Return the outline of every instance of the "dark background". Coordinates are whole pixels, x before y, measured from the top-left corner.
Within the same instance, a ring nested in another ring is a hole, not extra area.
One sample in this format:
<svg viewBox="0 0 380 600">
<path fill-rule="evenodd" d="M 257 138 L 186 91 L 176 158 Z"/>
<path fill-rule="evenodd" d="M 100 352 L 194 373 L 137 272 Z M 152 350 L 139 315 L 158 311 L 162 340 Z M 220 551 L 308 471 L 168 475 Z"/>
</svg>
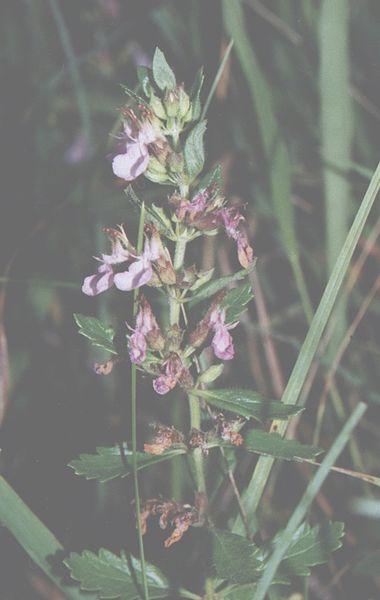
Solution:
<svg viewBox="0 0 380 600">
<path fill-rule="evenodd" d="M 108 159 L 119 108 L 126 100 L 119 84 L 136 85 L 135 65 L 148 64 L 157 45 L 164 51 L 179 80 L 190 86 L 199 66 L 205 65 L 205 99 L 228 41 L 219 1 L 39 0 L 2 0 L 0 11 L 1 94 L 0 137 L 2 146 L 0 246 L 1 286 L 1 338 L 0 379 L 3 420 L 0 462 L 1 472 L 25 501 L 69 550 L 103 547 L 136 551 L 131 483 L 125 480 L 102 484 L 81 480 L 65 465 L 79 453 L 129 437 L 129 368 L 120 365 L 107 379 L 93 374 L 92 362 L 107 358 L 77 335 L 72 312 L 91 314 L 116 323 L 132 317 L 128 296 L 115 290 L 96 299 L 85 297 L 80 290 L 81 280 L 94 269 L 92 257 L 106 248 L 101 228 L 124 222 L 132 239 L 136 236 L 137 218 L 112 173 Z M 281 0 L 243 3 L 249 40 L 268 85 L 281 136 L 290 152 L 297 237 L 306 283 L 315 309 L 327 280 L 323 178 L 325 166 L 321 152 L 318 18 L 320 1 Z M 307 329 L 299 296 L 279 233 L 279 218 L 271 200 L 268 179 L 270 167 L 261 146 L 258 123 L 239 61 L 233 53 L 211 106 L 206 140 L 208 165 L 223 163 L 227 192 L 247 203 L 247 224 L 258 260 L 257 275 L 271 325 L 272 339 L 284 382 L 289 374 Z M 376 487 L 370 490 L 360 480 L 332 474 L 315 510 L 317 515 L 346 521 L 349 532 L 344 547 L 328 568 L 317 569 L 311 580 L 309 598 L 375 598 L 379 592 L 376 568 L 364 576 L 355 571 L 362 557 L 372 557 L 380 546 L 379 499 Z M 380 65 L 379 2 L 351 2 L 350 29 L 350 59 L 353 111 L 352 163 L 346 173 L 350 186 L 349 209 L 353 217 L 378 159 L 380 114 L 378 88 Z M 357 329 L 335 379 L 347 414 L 359 398 L 378 400 L 379 341 L 376 337 L 380 305 L 375 297 Z M 243 384 L 272 397 L 279 395 L 271 365 L 264 350 L 265 328 L 253 302 L 247 320 L 235 333 L 238 351 L 233 367 L 228 367 L 224 385 Z M 4 528 L 0 532 L 0 597 L 5 600 L 59 599 Z M 204 565 L 202 532 L 192 531 L 182 543 L 163 554 L 162 533 L 153 525 L 147 539 L 147 557 L 184 585 L 196 590 Z M 260 512 L 264 532 L 271 533 L 283 525 L 313 471 L 284 464 L 272 480 Z M 378 445 L 379 431 L 378 409 L 373 407 L 355 434 L 356 452 L 351 449 L 341 459 L 342 466 L 379 475 Z M 146 440 L 149 422 L 182 420 L 186 426 L 185 409 L 176 409 L 175 394 L 157 399 L 147 379 L 139 386 L 139 440 Z M 351 324 L 378 274 L 380 250 L 375 240 L 348 301 L 347 322 Z M 221 274 L 236 268 L 234 249 L 221 236 L 216 246 L 195 244 L 191 257 L 204 265 L 215 265 Z M 297 435 L 300 440 L 311 443 L 327 360 L 321 352 L 319 368 Z M 166 463 L 140 478 L 144 498 L 170 494 L 171 470 Z M 213 502 L 214 517 L 221 527 L 236 510 L 227 485 Z M 328 448 L 339 429 L 341 420 L 328 401 L 320 444 Z M 134 184 L 140 196 L 160 202 L 166 193 L 142 179 Z M 375 514 L 365 517 L 353 513 L 352 498 L 372 500 Z M 379 223 L 374 210 L 359 246 L 359 253 Z M 238 471 L 238 484 L 243 487 L 252 470 L 253 460 Z M 185 482 L 184 495 L 191 501 L 191 485 Z"/>
</svg>

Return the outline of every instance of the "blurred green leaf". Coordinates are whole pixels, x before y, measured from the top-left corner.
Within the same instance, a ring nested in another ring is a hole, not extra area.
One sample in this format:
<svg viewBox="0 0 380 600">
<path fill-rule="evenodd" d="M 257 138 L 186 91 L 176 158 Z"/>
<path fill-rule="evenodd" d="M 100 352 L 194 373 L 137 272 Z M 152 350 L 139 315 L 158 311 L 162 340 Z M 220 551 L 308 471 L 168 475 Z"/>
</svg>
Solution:
<svg viewBox="0 0 380 600">
<path fill-rule="evenodd" d="M 191 308 L 200 302 L 214 295 L 218 292 L 232 283 L 239 280 L 244 279 L 250 270 L 244 269 L 237 272 L 232 275 L 221 277 L 203 285 L 197 291 L 189 300 L 189 307 Z"/>
<path fill-rule="evenodd" d="M 204 144 L 203 139 L 207 122 L 204 120 L 195 125 L 186 139 L 184 147 L 184 158 L 186 170 L 191 182 L 197 177 L 203 168 L 205 159 L 204 150 Z"/>
<path fill-rule="evenodd" d="M 286 405 L 277 401 L 271 401 L 264 398 L 258 393 L 250 390 L 232 388 L 230 389 L 215 389 L 209 390 L 193 389 L 191 393 L 205 399 L 210 404 L 222 410 L 226 410 L 239 415 L 249 418 L 253 418 L 262 421 L 269 419 L 285 419 L 302 411 L 302 409 L 298 407 Z"/>
<path fill-rule="evenodd" d="M 190 92 L 190 97 L 192 105 L 192 120 L 197 121 L 201 114 L 201 106 L 200 95 L 202 88 L 204 80 L 204 70 L 202 66 L 196 74 L 194 82 Z"/>
<path fill-rule="evenodd" d="M 215 186 L 218 192 L 221 193 L 223 189 L 223 178 L 222 169 L 220 164 L 218 164 L 202 178 L 200 182 L 193 193 L 193 198 L 199 193 L 203 191 L 207 188 L 211 186 Z"/>
<path fill-rule="evenodd" d="M 126 447 L 124 449 L 124 456 L 121 455 L 121 449 L 117 446 L 111 447 L 96 447 L 97 454 L 80 454 L 78 458 L 71 461 L 68 466 L 72 468 L 77 475 L 84 476 L 87 480 L 95 479 L 101 482 L 105 482 L 118 477 L 124 477 L 131 474 L 133 465 L 132 460 L 133 452 Z M 184 453 L 185 449 L 169 449 L 161 455 L 154 455 L 142 452 L 137 452 L 137 466 L 138 470 L 144 469 L 156 464 L 170 459 Z"/>
<path fill-rule="evenodd" d="M 244 436 L 244 446 L 248 451 L 257 453 L 270 455 L 276 458 L 288 460 L 301 459 L 312 459 L 323 452 L 324 450 L 315 446 L 302 444 L 295 440 L 290 440 L 282 438 L 278 433 L 269 433 L 256 429 L 248 431 Z"/>
<path fill-rule="evenodd" d="M 152 70 L 145 66 L 139 65 L 137 68 L 137 73 L 138 79 L 144 94 L 149 98 L 152 88 Z"/>
<path fill-rule="evenodd" d="M 115 335 L 115 331 L 111 326 L 107 325 L 94 317 L 87 316 L 77 313 L 73 316 L 79 328 L 79 333 L 90 340 L 94 345 L 102 348 L 113 354 L 117 354 L 117 351 L 114 345 L 113 340 Z"/>
<path fill-rule="evenodd" d="M 173 71 L 170 66 L 169 66 L 163 53 L 159 48 L 156 48 L 153 59 L 153 75 L 156 85 L 162 90 L 171 90 L 175 88 L 176 84 L 176 79 Z"/>
<path fill-rule="evenodd" d="M 238 322 L 242 313 L 246 308 L 247 305 L 253 297 L 251 288 L 251 284 L 248 282 L 240 286 L 229 290 L 221 302 L 220 306 L 226 310 L 226 323 L 229 324 Z"/>
</svg>

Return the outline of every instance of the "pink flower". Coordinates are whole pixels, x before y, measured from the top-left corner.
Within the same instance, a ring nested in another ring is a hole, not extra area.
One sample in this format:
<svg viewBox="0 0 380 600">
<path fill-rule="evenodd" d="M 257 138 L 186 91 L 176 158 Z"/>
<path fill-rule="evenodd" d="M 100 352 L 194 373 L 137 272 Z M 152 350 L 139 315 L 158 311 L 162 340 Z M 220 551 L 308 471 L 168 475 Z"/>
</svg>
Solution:
<svg viewBox="0 0 380 600">
<path fill-rule="evenodd" d="M 164 340 L 150 305 L 144 296 L 142 295 L 140 299 L 140 308 L 136 318 L 136 327 L 128 342 L 130 361 L 136 364 L 141 364 L 146 358 L 146 353 L 148 346 L 155 350 L 163 348 Z"/>
<path fill-rule="evenodd" d="M 122 227 L 120 227 L 120 231 L 113 229 L 107 230 L 112 243 L 112 251 L 111 255 L 103 254 L 99 260 L 101 263 L 96 273 L 85 278 L 83 283 L 82 290 L 87 295 L 94 296 L 107 290 L 114 284 L 119 289 L 123 291 L 129 291 L 145 284 L 150 280 L 153 274 L 152 262 L 158 258 L 155 248 L 151 248 L 151 243 L 146 239 L 143 252 L 141 256 L 136 255 L 134 250 L 130 245 L 127 237 Z M 113 266 L 127 262 L 131 261 L 128 268 L 125 271 L 114 273 Z"/>
<path fill-rule="evenodd" d="M 228 330 L 236 326 L 235 324 L 225 324 L 225 310 L 218 307 L 212 311 L 209 322 L 214 332 L 214 335 L 212 341 L 212 346 L 215 356 L 223 360 L 231 360 L 234 356 L 234 346 L 232 337 Z"/>
<path fill-rule="evenodd" d="M 190 387 L 193 385 L 193 381 L 188 369 L 183 364 L 181 359 L 178 354 L 172 353 L 165 364 L 165 373 L 153 380 L 153 387 L 157 394 L 163 395 L 167 393 L 175 387 L 178 382 L 184 387 Z"/>
<path fill-rule="evenodd" d="M 112 168 L 115 175 L 127 181 L 134 180 L 147 169 L 150 158 L 149 149 L 149 145 L 163 138 L 160 131 L 155 128 L 146 114 L 143 122 L 139 120 L 133 111 L 129 109 L 126 114 L 130 121 L 124 123 L 124 134 L 120 143 L 122 151 L 114 157 L 112 164 Z"/>
<path fill-rule="evenodd" d="M 130 336 L 129 341 L 129 353 L 131 362 L 136 364 L 140 364 L 145 361 L 146 356 L 147 344 L 146 339 L 143 333 L 136 329 L 134 333 Z"/>
<path fill-rule="evenodd" d="M 238 254 L 238 258 L 240 263 L 243 268 L 248 268 L 253 259 L 253 250 L 248 241 L 245 231 L 241 230 L 239 226 L 244 219 L 238 209 L 234 207 L 223 208 L 218 211 L 219 217 L 222 221 L 228 236 L 229 237 L 237 242 Z"/>
</svg>

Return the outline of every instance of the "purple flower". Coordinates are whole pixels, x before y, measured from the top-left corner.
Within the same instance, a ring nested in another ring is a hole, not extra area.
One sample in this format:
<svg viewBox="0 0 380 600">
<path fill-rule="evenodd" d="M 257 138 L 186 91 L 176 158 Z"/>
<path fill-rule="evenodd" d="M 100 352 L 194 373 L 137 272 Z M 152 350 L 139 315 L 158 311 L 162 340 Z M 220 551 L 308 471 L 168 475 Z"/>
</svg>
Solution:
<svg viewBox="0 0 380 600">
<path fill-rule="evenodd" d="M 99 260 L 101 263 L 96 273 L 85 278 L 82 288 L 82 290 L 86 295 L 94 296 L 107 290 L 114 284 L 119 289 L 123 291 L 129 291 L 137 288 L 147 283 L 151 278 L 153 274 L 152 261 L 156 260 L 158 257 L 155 247 L 146 239 L 143 252 L 141 256 L 136 255 L 135 250 L 131 247 L 124 231 L 120 226 L 120 231 L 112 229 L 107 230 L 112 242 L 112 253 L 109 255 L 103 254 Z M 126 262 L 131 261 L 127 269 L 120 272 L 114 273 L 113 266 Z"/>
<path fill-rule="evenodd" d="M 98 268 L 97 273 L 89 276 L 85 278 L 82 287 L 82 292 L 90 296 L 94 296 L 105 291 L 110 288 L 113 284 L 113 280 L 114 276 L 112 267 L 107 264 L 101 264 Z"/>
<path fill-rule="evenodd" d="M 253 259 L 253 250 L 248 241 L 245 231 L 241 230 L 239 226 L 242 221 L 244 221 L 244 218 L 236 207 L 232 207 L 228 208 L 223 208 L 218 211 L 219 217 L 221 219 L 226 231 L 227 235 L 237 243 L 238 257 L 241 267 L 248 268 Z"/>
<path fill-rule="evenodd" d="M 131 181 L 135 179 L 147 169 L 150 158 L 149 149 L 149 145 L 163 138 L 159 130 L 155 128 L 147 115 L 143 121 L 140 121 L 132 110 L 127 110 L 126 114 L 130 121 L 124 123 L 124 134 L 120 142 L 121 152 L 114 157 L 112 164 L 112 168 L 115 175 L 127 181 Z"/>
<path fill-rule="evenodd" d="M 137 329 L 136 329 L 129 339 L 129 353 L 131 362 L 136 364 L 140 364 L 145 361 L 146 356 L 147 344 L 146 339 L 143 333 Z"/>
<path fill-rule="evenodd" d="M 231 360 L 234 356 L 234 346 L 232 337 L 228 330 L 236 326 L 235 324 L 225 325 L 225 310 L 218 307 L 211 312 L 209 323 L 215 333 L 212 340 L 212 346 L 215 356 L 223 360 Z"/>
<path fill-rule="evenodd" d="M 150 305 L 144 296 L 141 294 L 140 301 L 140 308 L 136 318 L 136 326 L 133 333 L 130 337 L 128 342 L 130 361 L 136 364 L 141 364 L 146 358 L 146 353 L 148 346 L 155 350 L 163 348 L 164 340 Z"/>
<path fill-rule="evenodd" d="M 193 381 L 188 369 L 183 364 L 179 355 L 175 353 L 172 353 L 165 363 L 165 373 L 153 380 L 153 387 L 157 394 L 163 395 L 167 393 L 175 387 L 178 382 L 185 387 L 193 385 Z"/>
</svg>

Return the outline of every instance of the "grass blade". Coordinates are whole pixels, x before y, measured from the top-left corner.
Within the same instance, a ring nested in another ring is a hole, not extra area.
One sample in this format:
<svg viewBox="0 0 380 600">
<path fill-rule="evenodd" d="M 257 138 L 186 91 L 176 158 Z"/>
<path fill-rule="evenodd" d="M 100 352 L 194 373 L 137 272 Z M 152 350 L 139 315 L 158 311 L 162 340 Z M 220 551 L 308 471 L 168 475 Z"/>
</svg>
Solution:
<svg viewBox="0 0 380 600">
<path fill-rule="evenodd" d="M 77 61 L 70 37 L 64 18 L 62 14 L 58 0 L 49 0 L 50 7 L 54 18 L 64 53 L 66 57 L 73 84 L 73 88 L 77 99 L 78 110 L 81 118 L 84 136 L 87 144 L 87 148 L 91 151 L 92 137 L 92 126 L 87 96 L 78 67 Z"/>
<path fill-rule="evenodd" d="M 63 584 L 60 577 L 55 574 L 57 564 L 53 564 L 56 558 L 56 563 L 61 564 L 64 553 L 64 549 L 57 539 L 51 532 L 27 506 L 7 482 L 0 476 L 0 523 L 8 529 L 32 560 L 65 595 L 70 600 L 96 600 L 97 596 L 93 594 L 82 594 L 77 587 Z M 66 574 L 62 567 L 62 575 Z"/>
<path fill-rule="evenodd" d="M 331 272 L 345 239 L 349 228 L 350 198 L 350 184 L 347 169 L 332 169 L 330 164 L 349 165 L 351 158 L 351 150 L 353 131 L 353 119 L 349 72 L 350 68 L 349 47 L 349 0 L 337 0 L 333 2 L 325 0 L 321 4 L 320 27 L 320 73 L 319 80 L 321 107 L 321 150 L 324 161 L 323 179 L 324 183 L 326 240 L 328 269 Z M 339 302 L 335 314 L 334 324 L 338 344 L 346 328 L 346 303 L 343 299 Z"/>
<path fill-rule="evenodd" d="M 204 105 L 200 119 L 200 121 L 204 120 L 218 84 L 222 75 L 231 52 L 234 43 L 235 42 L 231 39 L 226 49 L 222 60 L 215 77 Z"/>
<path fill-rule="evenodd" d="M 380 188 L 380 162 L 375 171 L 339 256 L 328 282 L 313 320 L 303 344 L 281 400 L 287 404 L 297 404 L 311 364 L 316 353 L 324 330 L 331 314 L 355 249 L 371 209 L 375 201 Z M 274 458 L 261 456 L 258 461 L 250 482 L 243 497 L 243 503 L 252 513 L 256 511 L 272 468 Z M 286 424 L 276 421 L 273 425 L 278 433 L 284 435 L 286 430 Z M 233 529 L 234 532 L 241 532 L 242 523 L 238 516 Z"/>
<path fill-rule="evenodd" d="M 223 0 L 222 4 L 225 29 L 234 41 L 238 58 L 248 86 L 257 120 L 259 130 L 269 173 L 269 181 L 277 220 L 283 245 L 291 266 L 306 317 L 310 323 L 313 313 L 312 307 L 304 280 L 299 257 L 299 252 L 295 227 L 295 219 L 293 207 L 291 200 L 291 188 L 292 184 L 291 167 L 286 147 L 281 138 L 275 115 L 272 106 L 272 98 L 268 87 L 251 46 L 244 24 L 244 14 L 239 0 Z"/>
<path fill-rule="evenodd" d="M 253 600 L 264 600 L 265 597 L 280 564 L 289 546 L 296 531 L 304 519 L 313 500 L 320 490 L 332 467 L 349 439 L 351 433 L 367 409 L 367 405 L 360 401 L 335 440 L 317 472 L 308 485 L 299 503 L 295 509 L 284 530 L 277 542 L 275 550 L 269 559 L 266 565 L 265 571 L 258 583 L 256 591 Z"/>
</svg>

